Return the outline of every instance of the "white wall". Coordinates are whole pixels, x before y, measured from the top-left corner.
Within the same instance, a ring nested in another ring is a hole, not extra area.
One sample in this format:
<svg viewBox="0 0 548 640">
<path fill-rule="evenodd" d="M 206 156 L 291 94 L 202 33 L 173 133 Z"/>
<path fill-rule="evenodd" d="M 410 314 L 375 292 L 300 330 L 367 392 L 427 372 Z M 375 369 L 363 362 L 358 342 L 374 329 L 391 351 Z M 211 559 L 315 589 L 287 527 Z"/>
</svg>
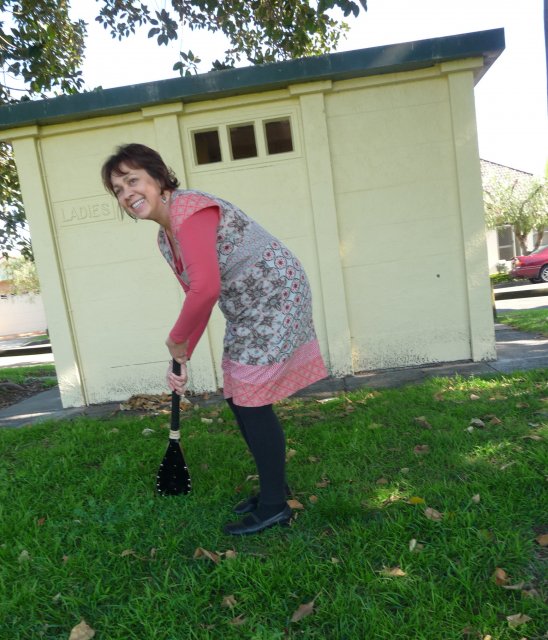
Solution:
<svg viewBox="0 0 548 640">
<path fill-rule="evenodd" d="M 10 296 L 0 299 L 0 335 L 5 336 L 24 333 L 28 333 L 44 331 L 47 329 L 47 322 L 41 296 L 37 295 L 27 294 L 28 295 Z"/>
</svg>

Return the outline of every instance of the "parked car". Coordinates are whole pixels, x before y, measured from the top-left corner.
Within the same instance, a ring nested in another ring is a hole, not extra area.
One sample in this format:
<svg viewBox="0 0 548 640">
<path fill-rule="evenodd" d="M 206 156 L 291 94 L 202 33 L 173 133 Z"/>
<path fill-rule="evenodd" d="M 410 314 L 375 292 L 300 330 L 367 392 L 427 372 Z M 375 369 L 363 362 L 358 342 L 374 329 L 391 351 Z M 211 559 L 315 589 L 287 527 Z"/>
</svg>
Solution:
<svg viewBox="0 0 548 640">
<path fill-rule="evenodd" d="M 544 282 L 548 283 L 548 244 L 535 250 L 528 255 L 515 257 L 512 261 L 512 266 L 510 272 L 510 276 L 514 278 L 524 278 L 528 279 L 533 283 L 540 283 Z"/>
</svg>

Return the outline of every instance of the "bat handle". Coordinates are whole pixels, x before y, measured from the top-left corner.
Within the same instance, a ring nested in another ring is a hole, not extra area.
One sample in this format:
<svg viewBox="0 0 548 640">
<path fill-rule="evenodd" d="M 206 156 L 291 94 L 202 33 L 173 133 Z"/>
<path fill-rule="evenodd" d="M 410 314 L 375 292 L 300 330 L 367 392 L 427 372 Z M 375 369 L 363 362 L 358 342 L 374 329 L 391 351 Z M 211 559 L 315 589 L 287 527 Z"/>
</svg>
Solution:
<svg viewBox="0 0 548 640">
<path fill-rule="evenodd" d="M 180 426 L 180 396 L 173 390 L 171 398 L 171 431 L 178 431 Z M 173 359 L 172 366 L 173 373 L 176 375 L 180 375 L 181 371 L 181 367 L 180 363 Z"/>
</svg>

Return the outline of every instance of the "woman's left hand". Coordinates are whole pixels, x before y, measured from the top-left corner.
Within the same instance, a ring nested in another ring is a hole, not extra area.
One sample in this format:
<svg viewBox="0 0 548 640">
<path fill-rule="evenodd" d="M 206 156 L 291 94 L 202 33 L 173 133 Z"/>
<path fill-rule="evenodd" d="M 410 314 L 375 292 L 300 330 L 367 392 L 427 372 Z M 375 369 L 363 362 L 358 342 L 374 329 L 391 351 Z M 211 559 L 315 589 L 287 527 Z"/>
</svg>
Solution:
<svg viewBox="0 0 548 640">
<path fill-rule="evenodd" d="M 186 351 L 187 353 L 188 340 L 183 343 L 176 343 L 168 336 L 166 341 L 166 345 L 173 359 L 174 359 L 181 364 L 185 364 L 187 362 L 187 358 Z"/>
</svg>

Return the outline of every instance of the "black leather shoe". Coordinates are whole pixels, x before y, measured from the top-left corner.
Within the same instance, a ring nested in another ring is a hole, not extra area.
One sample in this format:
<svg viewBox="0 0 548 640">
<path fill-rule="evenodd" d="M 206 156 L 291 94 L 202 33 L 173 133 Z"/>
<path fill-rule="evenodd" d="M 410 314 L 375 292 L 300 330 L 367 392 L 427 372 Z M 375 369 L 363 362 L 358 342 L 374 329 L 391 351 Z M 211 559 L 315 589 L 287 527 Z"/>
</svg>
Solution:
<svg viewBox="0 0 548 640">
<path fill-rule="evenodd" d="M 243 520 L 239 522 L 230 523 L 226 525 L 223 530 L 225 534 L 236 535 L 247 535 L 259 533 L 266 529 L 278 524 L 281 526 L 289 526 L 292 513 L 290 506 L 286 505 L 283 510 L 273 516 L 262 520 L 257 516 L 255 512 L 250 512 L 248 516 Z"/>
<path fill-rule="evenodd" d="M 258 505 L 260 496 L 258 495 L 253 495 L 242 501 L 237 504 L 232 510 L 238 515 L 244 515 L 253 511 L 255 511 Z M 285 487 L 286 495 L 287 499 L 291 497 L 291 492 L 289 487 L 286 483 Z"/>
<path fill-rule="evenodd" d="M 253 511 L 257 508 L 259 500 L 259 496 L 253 495 L 242 501 L 237 504 L 232 510 L 238 515 L 243 515 Z"/>
</svg>

